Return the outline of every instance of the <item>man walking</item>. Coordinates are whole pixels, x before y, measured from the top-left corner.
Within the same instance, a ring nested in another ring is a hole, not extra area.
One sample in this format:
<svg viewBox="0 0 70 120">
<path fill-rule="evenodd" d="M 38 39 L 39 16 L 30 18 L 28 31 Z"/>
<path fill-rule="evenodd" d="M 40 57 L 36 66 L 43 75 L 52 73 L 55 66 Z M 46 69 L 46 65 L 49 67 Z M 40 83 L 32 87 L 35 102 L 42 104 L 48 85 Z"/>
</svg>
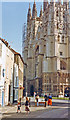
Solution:
<svg viewBox="0 0 70 120">
<path fill-rule="evenodd" d="M 47 94 L 46 92 L 44 97 L 45 101 L 45 106 L 43 107 L 46 107 L 47 103 Z"/>
</svg>

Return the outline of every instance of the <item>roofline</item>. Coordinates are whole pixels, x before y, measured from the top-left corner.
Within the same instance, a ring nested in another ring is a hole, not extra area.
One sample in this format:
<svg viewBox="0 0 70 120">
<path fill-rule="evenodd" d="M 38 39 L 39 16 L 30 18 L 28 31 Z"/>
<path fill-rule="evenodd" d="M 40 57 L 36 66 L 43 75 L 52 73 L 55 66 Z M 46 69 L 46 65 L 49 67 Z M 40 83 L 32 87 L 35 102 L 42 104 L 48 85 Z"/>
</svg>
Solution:
<svg viewBox="0 0 70 120">
<path fill-rule="evenodd" d="M 25 64 L 22 57 L 20 53 L 17 52 L 8 45 L 10 44 L 6 41 L 4 40 L 6 39 L 2 39 L 0 36 L 0 40 L 11 50 L 12 53 L 13 51 L 14 55 L 19 55 L 23 63 L 24 64 Z"/>
</svg>

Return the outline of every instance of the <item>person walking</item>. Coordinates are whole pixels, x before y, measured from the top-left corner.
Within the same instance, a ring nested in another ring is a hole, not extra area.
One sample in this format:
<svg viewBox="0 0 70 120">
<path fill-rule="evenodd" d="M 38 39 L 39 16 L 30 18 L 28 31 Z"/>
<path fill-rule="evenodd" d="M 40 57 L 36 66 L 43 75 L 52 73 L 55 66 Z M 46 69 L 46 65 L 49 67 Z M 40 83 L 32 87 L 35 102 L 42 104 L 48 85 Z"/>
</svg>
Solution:
<svg viewBox="0 0 70 120">
<path fill-rule="evenodd" d="M 27 113 L 30 113 L 29 105 L 29 101 L 27 96 L 26 98 L 25 107 L 25 111 L 27 111 Z"/>
<path fill-rule="evenodd" d="M 30 101 L 30 97 L 29 100 L 29 108 L 31 106 Z"/>
<path fill-rule="evenodd" d="M 47 94 L 46 92 L 44 97 L 45 101 L 45 106 L 43 107 L 46 107 L 47 103 Z"/>
<path fill-rule="evenodd" d="M 20 106 L 21 107 L 20 101 L 18 99 L 17 109 L 17 113 L 20 111 L 21 114 Z"/>
<path fill-rule="evenodd" d="M 48 106 L 51 105 L 52 107 L 52 97 L 49 93 L 48 100 Z"/>
<path fill-rule="evenodd" d="M 38 107 L 39 105 L 39 98 L 38 93 L 36 97 L 37 105 Z"/>
<path fill-rule="evenodd" d="M 19 99 L 20 103 L 20 108 L 21 106 L 21 98 Z"/>
</svg>

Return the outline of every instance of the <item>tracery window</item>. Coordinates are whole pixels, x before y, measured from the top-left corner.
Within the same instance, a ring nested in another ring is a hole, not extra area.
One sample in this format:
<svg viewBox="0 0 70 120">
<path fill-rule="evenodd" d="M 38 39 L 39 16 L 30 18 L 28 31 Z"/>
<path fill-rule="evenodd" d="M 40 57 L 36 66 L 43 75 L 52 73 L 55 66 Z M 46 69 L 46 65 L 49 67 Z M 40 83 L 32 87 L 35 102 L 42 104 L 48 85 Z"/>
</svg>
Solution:
<svg viewBox="0 0 70 120">
<path fill-rule="evenodd" d="M 64 36 L 62 36 L 62 42 L 64 42 Z"/>
<path fill-rule="evenodd" d="M 58 18 L 58 11 L 56 11 L 56 15 Z"/>
<path fill-rule="evenodd" d="M 64 61 L 60 61 L 60 69 L 62 70 L 66 70 L 66 63 Z"/>
<path fill-rule="evenodd" d="M 60 41 L 60 35 L 58 35 L 58 41 Z"/>
</svg>

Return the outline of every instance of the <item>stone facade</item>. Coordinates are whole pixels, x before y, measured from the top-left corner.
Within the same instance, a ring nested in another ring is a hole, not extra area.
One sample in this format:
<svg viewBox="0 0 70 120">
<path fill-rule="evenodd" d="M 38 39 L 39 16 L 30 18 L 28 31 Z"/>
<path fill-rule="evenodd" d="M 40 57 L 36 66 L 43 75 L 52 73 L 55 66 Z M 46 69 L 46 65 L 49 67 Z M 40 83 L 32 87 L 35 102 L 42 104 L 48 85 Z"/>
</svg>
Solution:
<svg viewBox="0 0 70 120">
<path fill-rule="evenodd" d="M 27 18 L 27 28 L 26 39 L 24 42 L 24 46 L 23 51 L 24 61 L 27 65 L 27 70 L 26 79 L 28 91 L 28 94 L 30 94 L 30 88 L 32 84 L 34 88 L 34 91 L 39 93 L 39 94 L 47 92 L 48 94 L 50 93 L 53 95 L 64 95 L 64 89 L 69 86 L 70 66 L 70 52 L 69 54 L 70 48 L 70 23 L 69 2 L 63 2 L 63 5 L 60 1 L 56 2 L 52 2 L 52 1 L 49 3 L 44 1 L 43 6 L 43 13 L 42 10 L 42 6 L 40 11 L 40 15 L 41 16 L 37 17 L 36 3 L 34 1 L 32 15 L 31 13 L 30 4 L 29 6 Z"/>
</svg>

